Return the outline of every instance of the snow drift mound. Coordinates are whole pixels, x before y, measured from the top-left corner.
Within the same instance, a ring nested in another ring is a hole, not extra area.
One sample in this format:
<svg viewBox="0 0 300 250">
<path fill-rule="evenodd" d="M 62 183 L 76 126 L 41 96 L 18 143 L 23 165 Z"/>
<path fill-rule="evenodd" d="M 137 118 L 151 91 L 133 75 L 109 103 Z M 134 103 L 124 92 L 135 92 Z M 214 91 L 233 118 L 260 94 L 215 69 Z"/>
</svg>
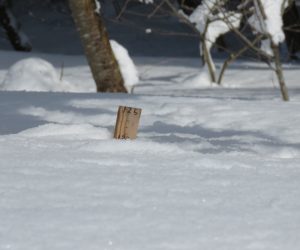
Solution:
<svg viewBox="0 0 300 250">
<path fill-rule="evenodd" d="M 72 91 L 71 86 L 66 82 L 60 80 L 57 72 L 53 65 L 46 61 L 42 59 L 38 58 L 30 58 L 26 59 L 23 59 L 17 62 L 9 68 L 4 80 L 0 86 L 0 89 L 4 90 L 29 91 Z"/>
<path fill-rule="evenodd" d="M 10 67 L 2 83 L 0 81 L 0 90 L 17 91 L 29 91 L 62 92 L 90 92 L 90 87 L 84 89 L 82 85 L 78 86 L 59 79 L 60 78 L 57 71 L 52 64 L 41 58 L 26 58 L 28 59 L 23 59 L 17 62 Z M 120 70 L 124 80 L 124 84 L 129 93 L 132 92 L 133 86 L 139 82 L 138 72 L 133 61 L 130 57 L 127 50 L 121 45 L 112 39 L 110 42 L 114 53 L 120 67 Z"/>
</svg>

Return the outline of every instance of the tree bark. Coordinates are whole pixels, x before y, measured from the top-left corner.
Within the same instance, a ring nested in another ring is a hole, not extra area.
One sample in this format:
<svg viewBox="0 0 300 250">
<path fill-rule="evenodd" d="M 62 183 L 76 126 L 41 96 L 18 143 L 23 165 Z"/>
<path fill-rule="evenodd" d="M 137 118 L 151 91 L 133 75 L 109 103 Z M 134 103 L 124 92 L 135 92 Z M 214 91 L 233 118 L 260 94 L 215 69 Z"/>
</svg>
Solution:
<svg viewBox="0 0 300 250">
<path fill-rule="evenodd" d="M 286 86 L 281 62 L 279 49 L 279 45 L 274 43 L 274 42 L 271 35 L 269 34 L 267 34 L 268 37 L 271 42 L 271 48 L 273 52 L 274 61 L 275 65 L 275 71 L 280 87 L 282 98 L 285 101 L 289 101 L 289 97 L 287 88 Z M 263 6 L 261 0 L 257 0 L 259 10 L 264 20 L 266 20 L 267 19 L 265 11 Z"/>
<path fill-rule="evenodd" d="M 288 90 L 286 86 L 281 63 L 279 50 L 278 45 L 274 44 L 274 42 L 273 41 L 271 45 L 273 52 L 274 56 L 275 68 L 275 72 L 277 76 L 277 78 L 279 82 L 282 98 L 285 101 L 289 101 L 289 97 Z"/>
<path fill-rule="evenodd" d="M 69 0 L 69 4 L 73 17 L 74 21 L 79 33 L 89 65 L 91 69 L 96 85 L 98 92 L 122 92 L 127 93 L 121 73 L 117 62 L 112 50 L 109 40 L 107 31 L 101 16 L 96 10 L 97 8 L 95 0 Z"/>
</svg>

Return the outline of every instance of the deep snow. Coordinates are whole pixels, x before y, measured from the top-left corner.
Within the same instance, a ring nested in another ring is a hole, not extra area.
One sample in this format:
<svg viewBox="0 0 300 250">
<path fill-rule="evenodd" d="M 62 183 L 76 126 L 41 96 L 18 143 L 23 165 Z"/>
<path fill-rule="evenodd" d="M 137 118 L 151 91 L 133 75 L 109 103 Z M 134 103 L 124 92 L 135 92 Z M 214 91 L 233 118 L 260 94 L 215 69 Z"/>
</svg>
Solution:
<svg viewBox="0 0 300 250">
<path fill-rule="evenodd" d="M 238 61 L 231 65 L 225 75 L 223 88 L 211 84 L 207 79 L 206 73 L 200 70 L 201 61 L 198 57 L 198 37 L 186 36 L 190 32 L 188 28 L 162 16 L 141 22 L 141 17 L 128 13 L 123 16 L 128 22 L 116 22 L 108 5 L 102 5 L 111 37 L 127 47 L 138 69 L 140 80 L 132 95 L 96 94 L 93 80 L 85 59 L 81 54 L 79 39 L 66 9 L 50 4 L 46 1 L 28 0 L 18 4 L 14 10 L 33 43 L 35 52 L 31 54 L 0 51 L 0 89 L 10 66 L 22 59 L 30 57 L 41 58 L 55 66 L 51 70 L 57 83 L 50 87 L 40 81 L 38 69 L 30 65 L 32 70 L 27 78 L 21 77 L 17 80 L 28 90 L 38 87 L 46 91 L 63 91 L 67 93 L 0 91 L 0 250 L 10 249 L 15 250 L 83 250 L 101 249 L 122 250 L 196 250 L 200 249 L 209 250 L 298 250 L 300 243 L 300 169 L 300 113 L 299 64 L 284 64 L 286 80 L 290 91 L 291 101 L 287 103 L 282 102 L 274 74 L 264 64 L 246 61 Z M 119 104 L 143 108 L 138 137 L 136 141 L 119 141 L 112 139 L 117 111 Z M 158 31 L 180 32 L 178 36 L 162 36 Z M 10 47 L 6 39 L 1 39 L 0 44 L 1 49 Z M 57 53 L 61 55 L 36 53 L 39 51 Z M 221 68 L 220 61 L 216 60 L 217 71 Z"/>
<path fill-rule="evenodd" d="M 233 65 L 225 76 L 225 87 L 213 87 L 193 81 L 199 78 L 199 59 L 152 58 L 134 58 L 142 80 L 135 90 L 135 95 L 76 93 L 0 92 L 0 249 L 44 250 L 63 249 L 128 249 L 183 249 L 187 250 L 204 249 L 214 250 L 227 249 L 233 250 L 250 249 L 277 249 L 298 250 L 300 243 L 299 237 L 300 227 L 300 171 L 299 167 L 300 157 L 300 91 L 298 87 L 299 65 L 286 65 L 286 76 L 290 87 L 291 103 L 281 102 L 279 91 L 274 85 L 273 76 L 264 65 L 240 61 Z M 59 73 L 62 60 L 65 66 L 64 79 L 80 90 L 91 92 L 94 88 L 89 70 L 82 56 L 61 56 L 36 54 L 54 64 Z M 112 139 L 118 105 L 136 106 L 143 109 L 138 137 L 136 141 L 119 141 Z M 7 59 L 1 63 L 0 79 L 4 78 L 7 68 L 14 62 L 27 55 L 1 51 L 1 58 Z"/>
<path fill-rule="evenodd" d="M 1 198 L 0 203 L 0 249 L 201 249 L 282 249 L 297 250 L 299 245 L 300 215 L 299 162 L 300 156 L 299 129 L 299 101 L 287 104 L 272 99 L 253 101 L 227 98 L 222 96 L 206 97 L 172 97 L 80 94 L 2 93 L 0 95 L 1 104 L 0 171 Z M 142 107 L 143 113 L 138 141 L 117 141 L 112 139 L 116 111 L 119 104 Z"/>
</svg>

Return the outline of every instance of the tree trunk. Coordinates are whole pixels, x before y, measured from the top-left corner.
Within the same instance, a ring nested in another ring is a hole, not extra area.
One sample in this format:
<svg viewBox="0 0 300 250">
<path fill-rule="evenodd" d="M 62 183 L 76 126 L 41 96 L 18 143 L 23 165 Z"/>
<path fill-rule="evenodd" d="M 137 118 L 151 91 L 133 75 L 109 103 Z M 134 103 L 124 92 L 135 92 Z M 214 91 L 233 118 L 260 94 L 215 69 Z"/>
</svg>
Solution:
<svg viewBox="0 0 300 250">
<path fill-rule="evenodd" d="M 3 27 L 5 30 L 8 38 L 15 50 L 20 51 L 31 51 L 32 47 L 30 42 L 28 38 L 22 31 L 20 28 L 20 25 L 10 10 L 8 6 L 8 2 L 5 0 L 0 0 L 0 22 Z"/>
<path fill-rule="evenodd" d="M 271 42 L 271 48 L 273 52 L 275 67 L 275 71 L 279 83 L 282 96 L 282 99 L 285 101 L 289 101 L 289 97 L 287 88 L 285 82 L 280 56 L 279 47 L 279 45 L 274 43 L 274 42 L 271 35 L 269 34 L 267 34 L 268 37 Z M 257 0 L 258 6 L 261 14 L 265 22 L 266 18 L 267 19 L 265 11 L 263 6 L 261 0 Z"/>
<path fill-rule="evenodd" d="M 69 0 L 69 4 L 75 24 L 78 30 L 85 52 L 91 70 L 97 87 L 97 92 L 122 92 L 127 93 L 119 67 L 111 47 L 106 29 L 100 14 L 97 11 L 96 0 Z"/>
<path fill-rule="evenodd" d="M 289 97 L 288 90 L 286 86 L 281 63 L 279 50 L 278 45 L 275 45 L 273 41 L 271 45 L 273 51 L 274 57 L 275 67 L 275 71 L 280 87 L 282 98 L 285 101 L 289 101 Z"/>
</svg>

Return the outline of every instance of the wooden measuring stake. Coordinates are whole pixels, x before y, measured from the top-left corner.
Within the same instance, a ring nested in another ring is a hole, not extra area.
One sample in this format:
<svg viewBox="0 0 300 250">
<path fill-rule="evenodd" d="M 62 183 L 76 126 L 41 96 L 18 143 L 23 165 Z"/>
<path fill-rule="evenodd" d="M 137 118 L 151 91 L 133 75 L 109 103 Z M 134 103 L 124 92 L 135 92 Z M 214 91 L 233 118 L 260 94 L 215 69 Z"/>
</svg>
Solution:
<svg viewBox="0 0 300 250">
<path fill-rule="evenodd" d="M 115 140 L 116 139 L 136 139 L 137 137 L 137 132 L 139 124 L 140 117 L 141 115 L 142 109 L 130 107 L 123 106 L 119 106 L 117 117 L 114 135 Z"/>
</svg>

